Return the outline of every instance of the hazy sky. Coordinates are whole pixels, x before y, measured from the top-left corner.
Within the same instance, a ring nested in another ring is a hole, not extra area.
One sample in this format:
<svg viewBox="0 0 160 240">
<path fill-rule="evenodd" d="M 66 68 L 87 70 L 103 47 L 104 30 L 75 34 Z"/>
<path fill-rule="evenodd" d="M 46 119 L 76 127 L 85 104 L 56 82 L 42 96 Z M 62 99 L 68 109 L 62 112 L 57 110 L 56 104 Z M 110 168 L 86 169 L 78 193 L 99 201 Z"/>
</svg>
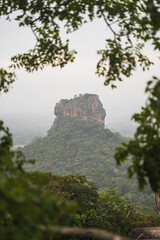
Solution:
<svg viewBox="0 0 160 240">
<path fill-rule="evenodd" d="M 6 94 L 2 94 L 0 97 L 0 113 L 3 115 L 15 115 L 19 116 L 21 115 L 42 114 L 50 116 L 53 116 L 54 107 L 56 102 L 63 98 L 73 98 L 75 94 L 84 93 L 94 93 L 99 95 L 107 114 L 106 117 L 106 122 L 119 121 L 128 121 L 133 113 L 140 110 L 140 106 L 144 104 L 145 100 L 144 89 L 146 81 L 150 79 L 152 75 L 157 75 L 159 71 L 157 56 L 153 52 L 149 45 L 146 47 L 146 51 L 152 59 L 156 61 L 156 65 L 148 72 L 144 72 L 137 70 L 130 79 L 126 79 L 123 83 L 119 83 L 117 89 L 113 90 L 103 85 L 104 79 L 102 78 L 98 78 L 95 74 L 96 68 L 96 64 L 99 58 L 96 53 L 97 50 L 105 48 L 105 39 L 110 35 L 109 31 L 103 21 L 98 20 L 91 23 L 84 25 L 79 31 L 75 32 L 68 36 L 71 39 L 70 44 L 70 48 L 78 51 L 78 54 L 75 63 L 69 64 L 64 69 L 52 69 L 48 66 L 45 70 L 36 72 L 31 74 L 27 73 L 23 70 L 17 70 L 18 79 L 12 86 L 13 88 Z M 18 53 L 22 53 L 35 45 L 35 40 L 30 29 L 18 27 L 17 23 L 13 22 L 7 22 L 1 18 L 0 23 L 1 36 L 0 39 L 0 65 L 4 67 L 9 64 L 10 57 Z"/>
</svg>

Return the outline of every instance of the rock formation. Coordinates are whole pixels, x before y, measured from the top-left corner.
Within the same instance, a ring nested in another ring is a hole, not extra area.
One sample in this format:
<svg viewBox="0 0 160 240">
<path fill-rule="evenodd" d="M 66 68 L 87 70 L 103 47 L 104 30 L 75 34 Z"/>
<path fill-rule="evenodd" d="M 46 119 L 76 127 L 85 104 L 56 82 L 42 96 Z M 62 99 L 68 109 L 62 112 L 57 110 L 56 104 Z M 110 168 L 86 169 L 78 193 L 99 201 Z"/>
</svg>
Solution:
<svg viewBox="0 0 160 240">
<path fill-rule="evenodd" d="M 106 114 L 101 102 L 100 101 L 98 96 L 94 94 L 86 94 L 82 95 L 79 95 L 79 97 L 74 97 L 74 99 L 69 100 L 63 99 L 58 103 L 56 105 L 54 111 L 54 115 L 55 113 L 56 117 L 53 124 L 51 128 L 51 130 L 56 128 L 58 127 L 60 122 L 61 122 L 67 117 L 75 118 L 79 118 L 85 120 L 94 120 L 98 122 L 103 128 L 104 126 L 104 121 Z"/>
<path fill-rule="evenodd" d="M 136 239 L 134 240 L 141 239 L 150 239 L 148 240 L 155 239 L 160 239 L 160 227 L 150 227 L 146 228 L 136 228 L 131 231 L 128 235 L 129 238 L 132 239 Z"/>
</svg>

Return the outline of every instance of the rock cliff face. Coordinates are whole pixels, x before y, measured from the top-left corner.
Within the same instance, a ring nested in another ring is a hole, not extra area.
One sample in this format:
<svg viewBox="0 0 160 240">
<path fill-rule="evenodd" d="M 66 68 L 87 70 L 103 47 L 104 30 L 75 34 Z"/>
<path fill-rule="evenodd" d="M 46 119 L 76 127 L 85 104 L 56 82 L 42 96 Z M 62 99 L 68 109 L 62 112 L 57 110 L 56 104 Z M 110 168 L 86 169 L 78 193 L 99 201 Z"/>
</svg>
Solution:
<svg viewBox="0 0 160 240">
<path fill-rule="evenodd" d="M 54 110 L 54 115 L 55 113 L 56 117 L 52 126 L 51 129 L 54 129 L 58 127 L 60 122 L 64 120 L 66 118 L 64 117 L 79 118 L 85 120 L 94 120 L 98 122 L 103 128 L 104 126 L 104 121 L 106 114 L 106 113 L 97 95 L 89 94 L 83 94 L 85 95 L 80 95 L 80 96 L 70 100 L 66 100 L 62 99 L 59 103 L 57 103 Z"/>
</svg>

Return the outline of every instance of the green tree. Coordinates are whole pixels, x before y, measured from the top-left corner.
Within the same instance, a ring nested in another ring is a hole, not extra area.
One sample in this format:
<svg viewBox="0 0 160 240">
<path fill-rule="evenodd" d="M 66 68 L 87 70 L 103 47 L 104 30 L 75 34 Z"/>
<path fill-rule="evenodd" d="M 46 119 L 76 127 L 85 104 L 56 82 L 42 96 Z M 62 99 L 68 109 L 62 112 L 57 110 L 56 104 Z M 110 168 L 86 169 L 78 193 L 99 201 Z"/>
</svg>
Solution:
<svg viewBox="0 0 160 240">
<path fill-rule="evenodd" d="M 129 204 L 125 205 L 124 200 L 125 199 L 120 196 L 118 191 L 114 190 L 107 190 L 106 192 L 99 196 L 98 203 L 95 209 L 88 210 L 84 214 L 78 215 L 75 216 L 75 223 L 80 226 L 85 227 L 92 227 L 102 229 L 116 233 L 123 234 L 121 235 L 126 235 L 133 229 L 137 227 L 147 227 L 156 226 L 160 224 L 160 218 L 154 213 L 149 213 L 149 214 L 141 210 L 137 210 L 134 205 Z"/>
<path fill-rule="evenodd" d="M 97 189 L 94 184 L 93 182 L 88 181 L 84 175 L 80 175 L 76 174 L 78 175 L 72 175 L 60 176 L 52 175 L 49 186 L 50 191 L 54 193 L 57 193 L 58 196 L 70 201 L 72 200 L 77 202 L 79 207 L 80 207 L 80 212 L 85 212 L 85 211 L 90 209 L 95 208 L 98 200 L 98 194 Z"/>
<path fill-rule="evenodd" d="M 123 143 L 123 147 L 117 148 L 117 151 L 115 155 L 116 160 L 119 165 L 125 161 L 130 155 L 132 159 L 132 163 L 128 169 L 129 177 L 131 177 L 135 174 L 137 174 L 140 189 L 143 189 L 145 185 L 149 182 L 151 187 L 156 194 L 156 200 L 157 208 L 160 215 L 160 81 L 158 78 L 154 77 L 153 81 L 149 81 L 146 88 L 146 92 L 149 96 L 145 107 L 143 107 L 141 113 L 133 115 L 134 121 L 138 123 L 138 127 L 134 136 L 134 139 L 129 141 L 129 143 Z"/>
<path fill-rule="evenodd" d="M 46 193 L 46 191 L 36 187 L 31 182 L 28 177 L 28 174 L 24 172 L 23 168 L 23 164 L 28 163 L 21 152 L 16 152 L 16 153 L 11 150 L 12 144 L 12 137 L 8 129 L 4 127 L 2 122 L 0 122 L 0 180 L 0 230 L 1 238 L 5 240 L 9 239 L 13 240 L 22 239 L 38 239 L 36 240 L 45 239 L 51 239 L 54 235 L 54 226 L 59 225 L 63 225 L 67 224 L 67 216 L 71 216 L 74 211 L 74 205 L 70 203 L 58 198 L 52 194 Z"/>
<path fill-rule="evenodd" d="M 54 195 L 56 195 L 60 198 L 70 201 L 75 201 L 78 205 L 80 207 L 79 212 L 83 213 L 88 210 L 93 209 L 96 207 L 98 200 L 99 195 L 98 194 L 97 189 L 94 184 L 93 182 L 87 180 L 85 176 L 83 175 L 75 174 L 77 175 L 68 175 L 62 176 L 54 175 L 53 176 L 51 172 L 45 173 L 41 173 L 35 172 L 29 174 L 32 181 L 35 184 L 42 188 L 44 187 L 46 190 Z"/>
</svg>

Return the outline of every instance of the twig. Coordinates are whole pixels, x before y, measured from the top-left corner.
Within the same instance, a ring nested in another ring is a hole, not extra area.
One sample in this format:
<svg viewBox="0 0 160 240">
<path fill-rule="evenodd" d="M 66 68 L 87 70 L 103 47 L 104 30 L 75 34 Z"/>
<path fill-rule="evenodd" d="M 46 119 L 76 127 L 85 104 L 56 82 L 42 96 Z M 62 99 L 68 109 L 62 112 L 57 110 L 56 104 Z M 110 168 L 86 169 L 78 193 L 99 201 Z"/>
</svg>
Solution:
<svg viewBox="0 0 160 240">
<path fill-rule="evenodd" d="M 111 32 L 115 35 L 114 36 L 116 40 L 116 36 L 121 36 L 115 32 L 109 23 L 102 9 L 102 6 L 100 0 L 99 3 L 100 10 L 104 20 L 109 28 L 110 28 Z"/>
<path fill-rule="evenodd" d="M 34 30 L 33 29 L 32 25 L 31 24 L 30 27 L 33 33 L 37 40 L 38 42 L 39 40 Z"/>
</svg>

